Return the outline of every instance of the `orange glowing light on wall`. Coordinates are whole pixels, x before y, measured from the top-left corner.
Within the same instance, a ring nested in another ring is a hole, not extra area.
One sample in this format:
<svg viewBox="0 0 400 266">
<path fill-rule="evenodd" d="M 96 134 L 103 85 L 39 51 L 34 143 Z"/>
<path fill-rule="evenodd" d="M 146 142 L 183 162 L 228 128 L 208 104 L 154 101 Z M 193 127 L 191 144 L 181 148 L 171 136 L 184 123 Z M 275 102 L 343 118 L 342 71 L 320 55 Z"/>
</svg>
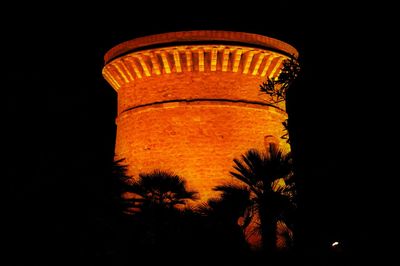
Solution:
<svg viewBox="0 0 400 266">
<path fill-rule="evenodd" d="M 211 190 L 214 186 L 235 181 L 228 172 L 233 170 L 233 158 L 238 158 L 250 148 L 264 150 L 267 143 L 274 142 L 289 150 L 289 145 L 281 137 L 284 131 L 282 123 L 287 118 L 284 101 L 277 106 L 271 106 L 269 96 L 259 92 L 259 85 L 269 77 L 273 78 L 278 76 L 282 67 L 282 62 L 291 55 L 298 56 L 295 48 L 281 41 L 261 35 L 237 32 L 219 31 L 187 31 L 161 34 L 138 38 L 119 44 L 106 53 L 103 76 L 118 93 L 117 135 L 115 153 L 116 159 L 124 158 L 129 167 L 129 174 L 135 177 L 142 172 L 150 172 L 156 169 L 172 171 L 186 180 L 189 188 L 198 191 L 202 202 L 217 195 Z"/>
</svg>

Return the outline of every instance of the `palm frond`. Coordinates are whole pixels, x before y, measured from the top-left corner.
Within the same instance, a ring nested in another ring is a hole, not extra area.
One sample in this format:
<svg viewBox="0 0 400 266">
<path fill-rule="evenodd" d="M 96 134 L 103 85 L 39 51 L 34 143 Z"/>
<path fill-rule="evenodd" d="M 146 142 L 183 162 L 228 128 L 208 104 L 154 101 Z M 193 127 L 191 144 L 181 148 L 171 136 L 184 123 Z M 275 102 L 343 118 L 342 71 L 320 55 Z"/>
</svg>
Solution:
<svg viewBox="0 0 400 266">
<path fill-rule="evenodd" d="M 125 185 L 125 191 L 134 194 L 144 200 L 141 206 L 145 206 L 153 208 L 173 208 L 177 205 L 185 205 L 188 200 L 196 200 L 198 197 L 197 192 L 188 190 L 186 188 L 186 181 L 174 173 L 158 170 L 158 169 L 148 173 L 143 173 L 139 174 L 139 178 Z"/>
</svg>

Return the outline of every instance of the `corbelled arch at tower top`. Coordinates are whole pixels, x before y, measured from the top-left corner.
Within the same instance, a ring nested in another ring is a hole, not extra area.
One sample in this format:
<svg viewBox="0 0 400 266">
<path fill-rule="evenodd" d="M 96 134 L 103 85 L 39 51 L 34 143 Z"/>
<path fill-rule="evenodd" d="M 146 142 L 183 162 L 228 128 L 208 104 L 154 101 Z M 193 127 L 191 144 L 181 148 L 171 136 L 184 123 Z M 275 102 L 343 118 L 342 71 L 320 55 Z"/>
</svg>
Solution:
<svg viewBox="0 0 400 266">
<path fill-rule="evenodd" d="M 138 38 L 119 44 L 106 53 L 103 76 L 118 93 L 118 101 L 117 132 L 115 154 L 117 159 L 124 158 L 129 166 L 129 173 L 135 177 L 142 172 L 150 172 L 156 169 L 171 171 L 186 179 L 189 188 L 198 191 L 203 201 L 216 195 L 212 190 L 214 186 L 234 181 L 228 172 L 232 170 L 233 158 L 238 158 L 250 148 L 264 150 L 266 143 L 276 142 L 288 150 L 289 146 L 281 137 L 284 133 L 282 122 L 286 120 L 285 102 L 273 106 L 268 95 L 260 93 L 259 86 L 265 80 L 279 75 L 285 59 L 298 56 L 296 49 L 284 42 L 268 37 L 250 33 L 219 31 L 188 31 L 160 34 Z"/>
</svg>

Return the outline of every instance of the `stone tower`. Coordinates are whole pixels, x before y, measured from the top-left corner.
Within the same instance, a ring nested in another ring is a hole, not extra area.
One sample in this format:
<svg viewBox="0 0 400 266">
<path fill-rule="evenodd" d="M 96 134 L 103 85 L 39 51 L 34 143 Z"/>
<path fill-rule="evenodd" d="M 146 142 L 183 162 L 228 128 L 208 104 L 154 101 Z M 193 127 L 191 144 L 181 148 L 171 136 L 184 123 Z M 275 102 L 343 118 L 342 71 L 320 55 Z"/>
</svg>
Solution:
<svg viewBox="0 0 400 266">
<path fill-rule="evenodd" d="M 171 171 L 186 179 L 189 188 L 198 191 L 203 202 L 216 194 L 211 189 L 216 185 L 234 181 L 229 173 L 233 168 L 233 159 L 238 158 L 250 148 L 264 150 L 267 143 L 274 142 L 289 150 L 288 143 L 280 138 L 284 133 L 282 123 L 287 117 L 284 102 L 277 106 L 271 105 L 269 97 L 259 91 L 259 85 L 268 78 L 275 78 L 280 72 L 283 61 L 292 55 L 298 56 L 296 49 L 284 42 L 260 35 L 239 32 L 217 31 L 186 31 L 153 35 L 134 39 L 117 45 L 106 53 L 103 76 L 118 93 L 118 106 L 116 148 L 115 149 L 116 159 L 125 158 L 125 163 L 129 164 L 129 173 L 135 177 L 140 173 L 158 169 Z"/>
</svg>

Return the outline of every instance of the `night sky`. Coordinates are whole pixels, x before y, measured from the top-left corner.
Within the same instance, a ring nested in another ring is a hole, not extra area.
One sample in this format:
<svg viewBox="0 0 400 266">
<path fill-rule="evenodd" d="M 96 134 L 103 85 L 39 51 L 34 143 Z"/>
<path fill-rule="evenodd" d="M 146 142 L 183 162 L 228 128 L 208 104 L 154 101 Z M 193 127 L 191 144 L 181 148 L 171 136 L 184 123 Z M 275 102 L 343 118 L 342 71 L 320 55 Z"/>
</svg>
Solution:
<svg viewBox="0 0 400 266">
<path fill-rule="evenodd" d="M 266 35 L 289 43 L 298 49 L 303 69 L 295 90 L 290 91 L 288 111 L 292 120 L 293 148 L 298 156 L 298 166 L 304 181 L 304 192 L 301 198 L 304 203 L 303 221 L 308 237 L 307 244 L 311 253 L 334 241 L 341 241 L 350 254 L 366 258 L 394 251 L 396 244 L 394 216 L 396 212 L 394 176 L 389 170 L 396 158 L 387 154 L 396 138 L 392 122 L 387 115 L 394 107 L 388 103 L 391 93 L 386 93 L 379 85 L 382 77 L 376 69 L 386 66 L 375 53 L 386 51 L 374 43 L 379 30 L 376 26 L 371 12 L 362 11 L 357 7 L 327 5 L 315 6 L 299 4 L 293 5 L 283 0 L 281 4 L 255 1 L 251 5 L 228 3 L 224 6 L 211 2 L 188 2 L 181 6 L 155 3 L 139 5 L 113 6 L 112 2 L 95 6 L 70 6 L 64 5 L 11 7 L 3 13 L 11 12 L 9 19 L 2 18 L 2 52 L 3 78 L 2 93 L 6 95 L 6 112 L 3 127 L 7 173 L 1 180 L 2 203 L 6 206 L 2 210 L 5 250 L 11 262 L 22 253 L 40 261 L 57 246 L 68 250 L 68 243 L 84 235 L 84 228 L 70 225 L 84 224 L 89 227 L 95 223 L 92 218 L 97 209 L 94 203 L 86 199 L 97 196 L 95 178 L 91 177 L 87 181 L 78 173 L 102 164 L 112 159 L 115 136 L 116 94 L 102 77 L 103 55 L 116 44 L 136 37 L 171 31 L 206 29 L 241 31 Z"/>
</svg>

